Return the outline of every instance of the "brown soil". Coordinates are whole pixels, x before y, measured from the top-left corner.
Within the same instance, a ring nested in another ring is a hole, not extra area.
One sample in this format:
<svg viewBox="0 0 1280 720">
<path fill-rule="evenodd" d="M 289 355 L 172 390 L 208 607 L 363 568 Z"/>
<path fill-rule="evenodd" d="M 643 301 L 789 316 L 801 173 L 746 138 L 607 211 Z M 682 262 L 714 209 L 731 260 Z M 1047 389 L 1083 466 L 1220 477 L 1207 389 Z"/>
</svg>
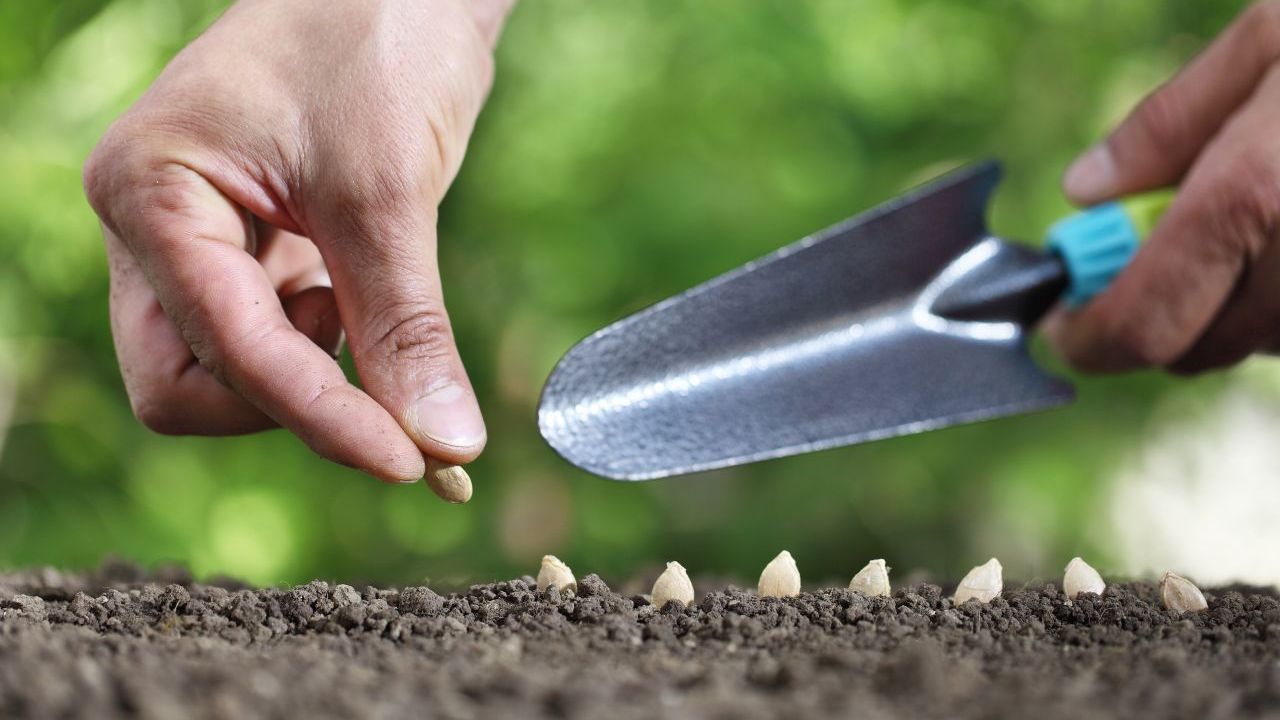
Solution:
<svg viewBox="0 0 1280 720">
<path fill-rule="evenodd" d="M 316 582 L 286 590 L 195 584 L 180 574 L 149 578 L 118 568 L 89 577 L 47 571 L 0 576 L 0 717 L 398 717 L 745 718 L 788 717 L 1109 718 L 1280 717 L 1280 601 L 1272 590 L 1245 588 L 1209 592 L 1209 611 L 1181 618 L 1161 609 L 1151 583 L 1124 584 L 1069 603 L 1053 585 L 1011 590 L 990 604 L 953 607 L 937 585 L 917 584 L 882 600 L 828 588 L 787 600 L 764 600 L 734 588 L 706 593 L 695 608 L 657 611 L 642 598 L 617 595 L 595 576 L 582 578 L 578 595 L 538 594 L 529 577 L 442 596 L 426 588 L 362 589 Z"/>
</svg>

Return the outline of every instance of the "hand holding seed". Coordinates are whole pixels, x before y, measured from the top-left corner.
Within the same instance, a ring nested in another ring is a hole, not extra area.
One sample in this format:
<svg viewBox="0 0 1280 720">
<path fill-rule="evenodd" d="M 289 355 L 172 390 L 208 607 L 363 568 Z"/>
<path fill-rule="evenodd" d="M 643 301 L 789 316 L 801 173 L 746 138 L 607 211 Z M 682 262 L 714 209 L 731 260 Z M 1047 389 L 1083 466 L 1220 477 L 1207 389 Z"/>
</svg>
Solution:
<svg viewBox="0 0 1280 720">
<path fill-rule="evenodd" d="M 135 414 L 148 427 L 166 434 L 229 435 L 285 426 L 320 455 L 390 482 L 416 481 L 424 476 L 426 457 L 451 465 L 472 461 L 486 444 L 485 426 L 450 329 L 436 259 L 436 209 L 457 172 L 492 77 L 491 50 L 512 0 L 427 0 L 400 3 L 341 0 L 323 3 L 262 0 L 237 3 L 172 61 L 145 95 L 110 128 L 85 165 L 84 182 L 90 202 L 102 221 L 110 270 L 112 328 L 121 371 Z M 351 384 L 333 358 L 347 337 L 362 387 Z M 448 500 L 463 500 L 465 475 L 452 471 L 440 480 Z"/>
<path fill-rule="evenodd" d="M 1065 174 L 1065 193 L 1076 203 L 1093 204 L 1148 190 L 1178 185 L 1177 198 L 1136 256 L 1109 289 L 1078 311 L 1057 313 L 1045 327 L 1051 339 L 1070 362 L 1082 370 L 1105 372 L 1160 366 L 1178 372 L 1195 372 L 1232 365 L 1255 352 L 1280 349 L 1280 285 L 1275 282 L 1280 270 L 1280 135 L 1275 132 L 1280 96 L 1280 1 L 1255 3 L 1175 77 L 1148 97 L 1107 139 L 1081 156 Z"/>
<path fill-rule="evenodd" d="M 457 504 L 469 502 L 473 491 L 470 476 L 461 466 L 443 464 L 433 458 L 428 458 L 426 464 L 425 484 L 439 497 L 448 502 Z"/>
</svg>

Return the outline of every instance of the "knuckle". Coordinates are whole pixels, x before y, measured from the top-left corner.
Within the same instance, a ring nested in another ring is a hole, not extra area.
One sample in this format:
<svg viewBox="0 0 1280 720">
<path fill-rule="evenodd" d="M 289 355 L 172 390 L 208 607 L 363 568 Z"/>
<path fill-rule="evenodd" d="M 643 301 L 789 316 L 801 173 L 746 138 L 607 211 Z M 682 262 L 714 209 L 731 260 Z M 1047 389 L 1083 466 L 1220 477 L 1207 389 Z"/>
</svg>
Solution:
<svg viewBox="0 0 1280 720">
<path fill-rule="evenodd" d="M 133 137 L 126 122 L 122 120 L 113 125 L 104 135 L 88 156 L 82 168 L 82 185 L 87 199 L 96 213 L 105 219 L 110 213 L 111 203 L 134 169 L 131 159 L 135 156 Z"/>
<path fill-rule="evenodd" d="M 1280 0 L 1266 0 L 1255 3 L 1247 8 L 1240 18 L 1239 27 L 1250 47 L 1257 49 L 1265 62 L 1280 56 Z"/>
<path fill-rule="evenodd" d="M 1108 344 L 1120 355 L 1127 359 L 1128 364 L 1140 367 L 1162 367 L 1174 361 L 1177 355 L 1177 348 L 1173 348 L 1161 331 L 1158 323 L 1149 322 L 1146 318 L 1124 315 L 1108 319 L 1103 325 L 1101 333 L 1104 342 Z"/>
<path fill-rule="evenodd" d="M 353 120 L 360 141 L 325 149 L 326 159 L 315 166 L 325 168 L 324 174 L 316 177 L 316 184 L 335 218 L 359 225 L 378 222 L 385 217 L 403 217 L 421 207 L 434 207 L 442 197 L 453 175 L 461 164 L 469 125 L 446 110 L 433 108 L 424 112 L 408 99 L 388 100 L 390 106 L 382 118 Z"/>
<path fill-rule="evenodd" d="M 431 174 L 426 171 L 427 162 L 419 158 L 425 153 L 416 149 L 406 149 L 403 143 L 396 142 L 389 145 L 406 151 L 382 158 L 382 152 L 375 151 L 362 159 L 343 162 L 341 166 L 351 168 L 349 172 L 338 173 L 330 182 L 326 199 L 336 219 L 350 225 L 356 232 L 370 232 L 397 221 L 420 206 L 429 205 L 433 197 Z"/>
<path fill-rule="evenodd" d="M 82 184 L 85 195 L 90 205 L 99 216 L 105 216 L 109 193 L 108 188 L 108 176 L 110 165 L 106 156 L 107 152 L 100 143 L 91 153 L 85 162 L 82 171 Z"/>
<path fill-rule="evenodd" d="M 1166 85 L 1145 98 L 1134 111 L 1132 122 L 1148 147 L 1159 150 L 1178 146 L 1180 138 L 1184 137 L 1187 120 L 1186 111 L 1187 104 L 1180 98 L 1171 86 Z"/>
<path fill-rule="evenodd" d="M 452 353 L 453 343 L 451 327 L 443 307 L 436 305 L 416 305 L 392 311 L 396 320 L 388 324 L 389 329 L 376 344 L 376 352 L 390 362 L 407 361 L 437 365 L 444 367 Z"/>
<path fill-rule="evenodd" d="M 220 153 L 218 137 L 233 133 L 244 141 L 251 133 L 218 127 L 218 120 L 209 113 L 202 114 L 184 109 L 169 110 L 162 113 L 149 109 L 134 108 L 111 126 L 85 160 L 81 175 L 86 197 L 97 214 L 109 223 L 111 219 L 152 220 L 173 213 L 190 215 L 200 207 L 195 181 L 201 177 L 196 168 L 204 164 L 210 156 Z"/>
<path fill-rule="evenodd" d="M 162 220 L 170 222 L 193 216 L 200 205 L 193 190 L 194 171 L 143 142 L 132 139 L 128 131 L 111 130 L 86 160 L 82 173 L 82 182 L 87 199 L 97 214 L 105 220 L 129 218 L 131 223 L 141 222 L 152 223 Z"/>
<path fill-rule="evenodd" d="M 1231 164 L 1231 173 L 1206 199 L 1201 208 L 1202 217 L 1208 237 L 1212 239 L 1207 250 L 1215 254 L 1211 259 L 1234 260 L 1242 258 L 1249 262 L 1255 261 L 1276 236 L 1278 221 L 1280 217 L 1280 167 L 1268 159 L 1245 153 Z"/>
</svg>

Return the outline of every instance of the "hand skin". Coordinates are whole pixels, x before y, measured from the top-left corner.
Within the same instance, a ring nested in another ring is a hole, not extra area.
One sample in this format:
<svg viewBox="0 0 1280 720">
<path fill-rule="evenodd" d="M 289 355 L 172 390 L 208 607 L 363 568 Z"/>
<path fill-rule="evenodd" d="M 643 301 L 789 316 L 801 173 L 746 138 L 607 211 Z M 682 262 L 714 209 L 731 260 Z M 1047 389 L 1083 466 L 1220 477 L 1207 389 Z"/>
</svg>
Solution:
<svg viewBox="0 0 1280 720">
<path fill-rule="evenodd" d="M 1273 1 L 1253 5 L 1173 79 L 1150 95 L 1105 141 L 1085 153 L 1066 171 L 1064 189 L 1073 202 L 1087 205 L 1166 186 L 1180 186 L 1176 199 L 1131 263 L 1109 289 L 1077 312 L 1058 311 L 1045 326 L 1050 339 L 1073 366 L 1088 372 L 1114 372 L 1157 366 L 1178 373 L 1193 373 L 1234 365 L 1254 353 L 1280 347 L 1280 136 L 1280 3 Z"/>
<path fill-rule="evenodd" d="M 390 482 L 412 482 L 423 477 L 426 456 L 450 463 L 467 463 L 480 453 L 487 439 L 480 411 L 453 340 L 435 260 L 437 207 L 457 172 L 492 78 L 492 48 L 512 0 L 242 0 L 174 59 L 143 97 L 111 127 L 85 164 L 84 180 L 89 202 L 102 220 L 111 276 L 111 319 L 118 359 L 134 412 L 146 426 L 165 434 L 231 435 L 284 426 L 319 454 Z M 349 384 L 335 360 L 345 330 L 364 390 Z"/>
</svg>

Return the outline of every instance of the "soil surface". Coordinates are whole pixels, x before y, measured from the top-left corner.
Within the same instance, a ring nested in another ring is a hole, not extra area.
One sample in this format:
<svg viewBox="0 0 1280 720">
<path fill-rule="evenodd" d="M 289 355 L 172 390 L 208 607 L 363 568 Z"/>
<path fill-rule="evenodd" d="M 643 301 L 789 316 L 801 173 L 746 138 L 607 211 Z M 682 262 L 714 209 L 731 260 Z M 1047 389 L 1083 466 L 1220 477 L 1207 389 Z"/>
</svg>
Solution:
<svg viewBox="0 0 1280 720">
<path fill-rule="evenodd" d="M 0 576 L 0 717 L 252 718 L 257 717 L 633 718 L 674 717 L 742 719 L 780 717 L 946 718 L 1280 718 L 1280 602 L 1272 589 L 1240 588 L 1208 592 L 1208 611 L 1181 617 L 1160 609 L 1155 585 L 1135 582 L 1068 602 L 1053 584 L 1010 590 L 988 605 L 954 606 L 938 586 L 923 583 L 897 590 L 893 598 L 869 598 L 841 589 L 822 589 L 788 600 L 763 600 L 744 590 L 700 588 L 696 607 L 655 610 L 643 597 L 619 595 L 593 574 L 580 579 L 578 594 L 538 593 L 528 577 L 441 596 L 426 588 L 378 589 L 315 582 L 286 590 L 195 584 L 181 573 L 144 574 L 116 566 L 88 576 L 42 571 Z"/>
</svg>

